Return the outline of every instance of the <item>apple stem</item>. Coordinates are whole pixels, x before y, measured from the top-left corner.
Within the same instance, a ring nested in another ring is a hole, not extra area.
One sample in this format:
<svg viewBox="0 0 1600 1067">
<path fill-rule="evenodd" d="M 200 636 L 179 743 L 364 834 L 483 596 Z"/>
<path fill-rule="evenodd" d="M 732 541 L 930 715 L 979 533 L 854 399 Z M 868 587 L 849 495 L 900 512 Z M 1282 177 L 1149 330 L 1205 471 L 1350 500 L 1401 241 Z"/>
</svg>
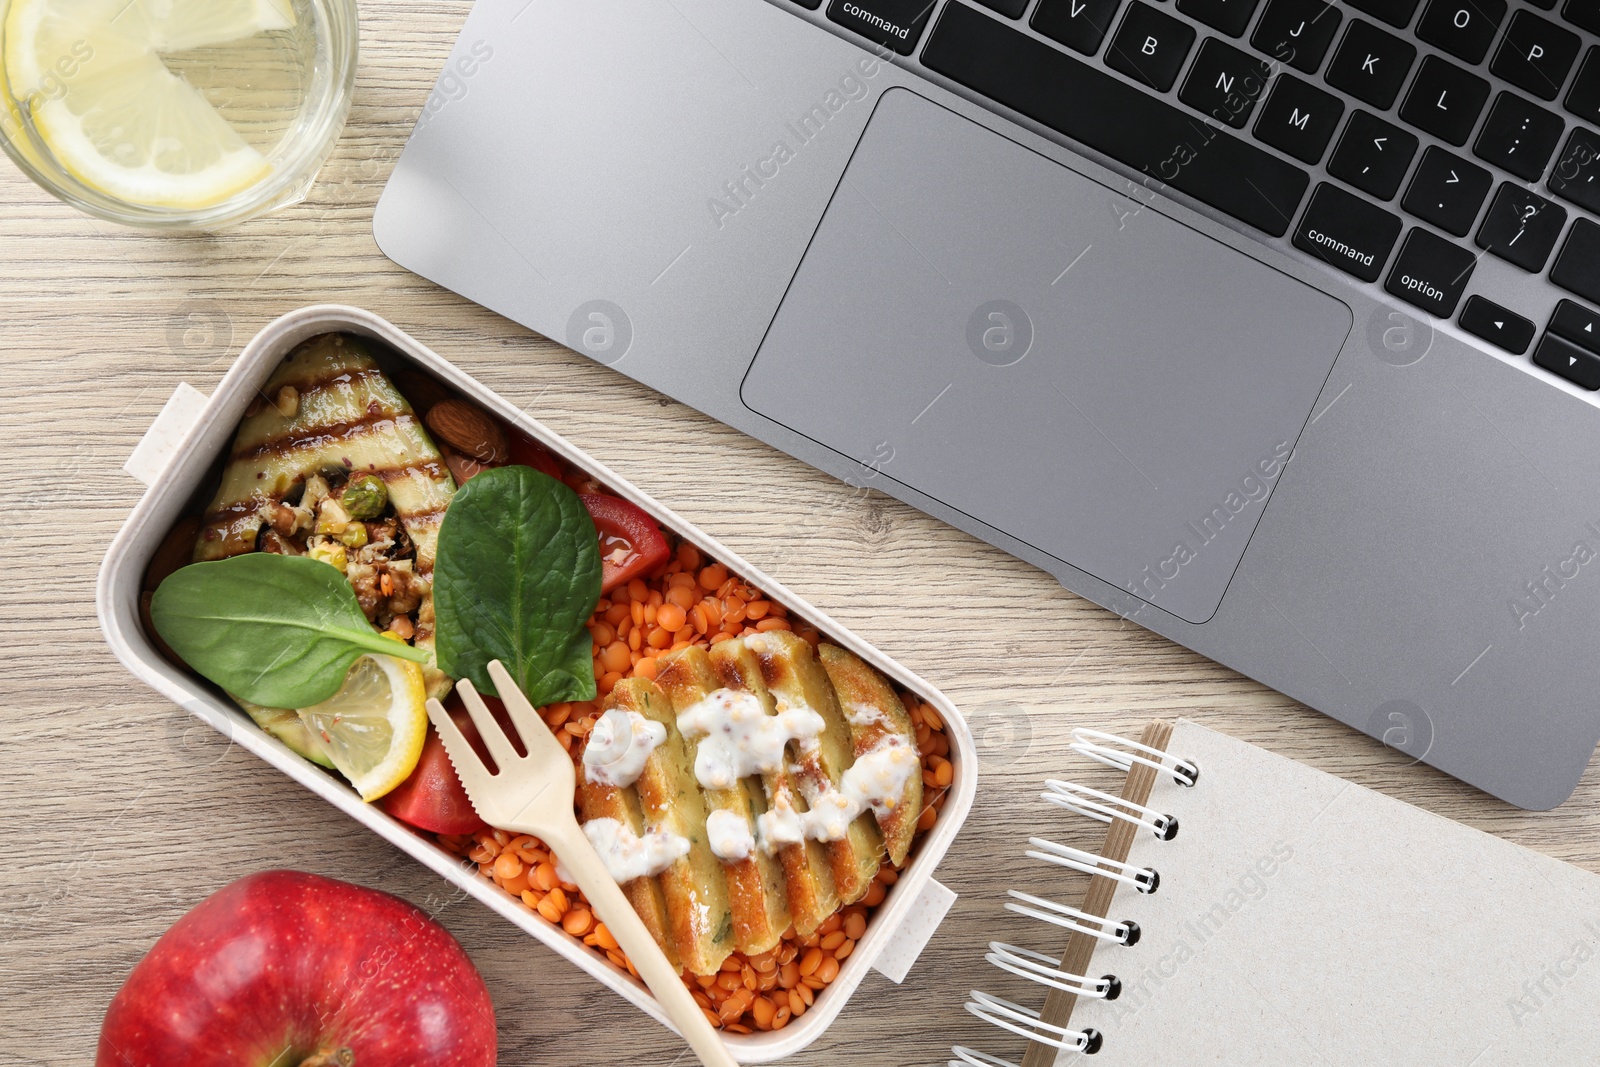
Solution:
<svg viewBox="0 0 1600 1067">
<path fill-rule="evenodd" d="M 324 1048 L 302 1061 L 298 1067 L 353 1067 L 355 1060 L 353 1050 L 347 1047 L 338 1048 Z"/>
</svg>

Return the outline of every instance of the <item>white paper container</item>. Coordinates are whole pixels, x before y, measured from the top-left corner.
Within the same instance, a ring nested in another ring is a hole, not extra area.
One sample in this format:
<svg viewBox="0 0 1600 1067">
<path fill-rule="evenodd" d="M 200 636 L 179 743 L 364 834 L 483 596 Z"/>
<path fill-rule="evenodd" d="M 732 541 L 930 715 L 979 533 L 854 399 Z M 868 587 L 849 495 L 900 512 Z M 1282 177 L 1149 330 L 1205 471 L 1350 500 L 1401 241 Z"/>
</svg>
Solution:
<svg viewBox="0 0 1600 1067">
<path fill-rule="evenodd" d="M 955 897 L 931 876 L 967 816 L 975 794 L 977 763 L 972 735 L 960 714 L 943 695 L 721 545 L 380 317 L 352 307 L 325 305 L 302 308 L 269 324 L 249 343 L 209 400 L 186 384 L 179 386 L 125 468 L 150 487 L 114 540 L 103 563 L 96 588 L 98 613 L 111 650 L 144 682 L 481 901 L 665 1025 L 665 1014 L 643 985 L 611 967 L 601 956 L 533 913 L 466 864 L 359 798 L 344 783 L 291 752 L 203 681 L 171 665 L 147 639 L 138 615 L 142 576 L 156 548 L 229 445 L 250 399 L 295 345 L 322 332 L 343 331 L 374 338 L 609 487 L 813 625 L 831 641 L 858 654 L 881 673 L 935 707 L 944 718 L 955 771 L 954 784 L 935 828 L 920 840 L 912 861 L 873 917 L 866 934 L 811 1010 L 779 1032 L 726 1036 L 733 1055 L 742 1063 L 767 1063 L 790 1055 L 813 1043 L 838 1016 L 870 967 L 900 982 Z"/>
</svg>

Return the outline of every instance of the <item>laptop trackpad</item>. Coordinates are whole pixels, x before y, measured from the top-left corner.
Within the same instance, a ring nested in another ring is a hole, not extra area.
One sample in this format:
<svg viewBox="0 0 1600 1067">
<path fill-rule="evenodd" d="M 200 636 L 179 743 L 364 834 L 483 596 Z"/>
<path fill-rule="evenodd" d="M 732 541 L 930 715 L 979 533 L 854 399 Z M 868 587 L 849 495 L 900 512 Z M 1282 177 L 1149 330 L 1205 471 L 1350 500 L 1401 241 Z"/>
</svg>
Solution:
<svg viewBox="0 0 1600 1067">
<path fill-rule="evenodd" d="M 1352 323 L 1346 305 L 1141 203 L 1138 186 L 1110 189 L 904 89 L 883 96 L 741 389 L 752 410 L 1192 623 L 1212 617 Z"/>
</svg>

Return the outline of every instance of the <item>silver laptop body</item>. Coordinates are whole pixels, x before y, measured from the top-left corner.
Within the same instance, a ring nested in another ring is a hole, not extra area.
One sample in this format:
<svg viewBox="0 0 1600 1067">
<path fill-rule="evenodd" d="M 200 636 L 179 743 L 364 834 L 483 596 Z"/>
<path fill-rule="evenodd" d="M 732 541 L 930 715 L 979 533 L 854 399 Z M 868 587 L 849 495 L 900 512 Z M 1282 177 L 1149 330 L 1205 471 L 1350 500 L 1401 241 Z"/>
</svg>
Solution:
<svg viewBox="0 0 1600 1067">
<path fill-rule="evenodd" d="M 1193 45 L 1168 90 L 1153 85 L 1113 3 L 1100 58 L 1064 47 L 1039 29 L 1040 5 L 939 0 L 896 20 L 866 1 L 808 8 L 785 0 L 479 0 L 377 208 L 375 238 L 399 264 L 849 482 L 878 488 L 1045 569 L 1071 590 L 1523 808 L 1552 808 L 1571 794 L 1600 736 L 1600 420 L 1592 393 L 1417 306 L 1451 283 L 1400 269 L 1401 243 L 1375 257 L 1393 277 L 1364 281 L 1370 255 L 1327 166 L 1336 146 L 1310 164 L 1224 116 L 1205 119 L 1182 96 L 1210 75 Z M 1457 299 L 1481 296 L 1542 326 L 1573 293 L 1462 238 L 1475 263 Z M 1352 121 L 1358 109 L 1402 127 L 1394 108 L 1380 110 L 1291 63 L 1271 64 L 1273 84 L 1312 83 Z M 1166 135 L 1173 111 L 1190 116 L 1170 155 L 1140 169 L 1112 158 L 1128 136 Z M 1248 45 L 1186 13 L 1181 0 L 1151 41 L 1182 22 L 1216 55 Z M 1135 91 L 1169 110 L 1103 115 Z M 1251 101 L 1251 125 L 1285 110 L 1268 95 Z M 1417 130 L 1417 150 L 1471 151 Z M 1399 218 L 1399 196 L 1362 198 Z M 1386 285 L 1424 291 L 1402 301 Z"/>
</svg>

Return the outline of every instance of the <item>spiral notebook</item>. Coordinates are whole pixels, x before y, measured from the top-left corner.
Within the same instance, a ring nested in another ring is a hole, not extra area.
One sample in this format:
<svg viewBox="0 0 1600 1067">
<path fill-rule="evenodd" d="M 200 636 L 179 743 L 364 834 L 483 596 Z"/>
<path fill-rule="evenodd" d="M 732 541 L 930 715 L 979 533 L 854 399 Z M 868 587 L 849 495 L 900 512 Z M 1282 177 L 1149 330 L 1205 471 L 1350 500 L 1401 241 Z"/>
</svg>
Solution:
<svg viewBox="0 0 1600 1067">
<path fill-rule="evenodd" d="M 1600 1063 L 1600 877 L 1181 719 L 1151 724 L 1138 743 L 1087 729 L 1074 732 L 1074 751 L 1129 772 L 1119 796 L 1053 780 L 1044 796 L 1074 818 L 1085 816 L 1110 824 L 1098 854 L 1035 838 L 1025 848 L 1029 857 L 1094 874 L 1082 899 L 1068 902 L 1010 893 L 1013 923 L 1045 922 L 1066 949 L 1059 958 L 996 941 L 989 962 L 1048 991 L 1028 1005 L 975 990 L 967 1009 L 1009 1032 L 1018 1059 L 957 1047 L 951 1067 L 1143 1066 L 1168 1063 L 1277 1067 L 1288 1064 L 1434 1067 Z M 1049 942 L 1028 930 L 1030 944 Z"/>
</svg>

